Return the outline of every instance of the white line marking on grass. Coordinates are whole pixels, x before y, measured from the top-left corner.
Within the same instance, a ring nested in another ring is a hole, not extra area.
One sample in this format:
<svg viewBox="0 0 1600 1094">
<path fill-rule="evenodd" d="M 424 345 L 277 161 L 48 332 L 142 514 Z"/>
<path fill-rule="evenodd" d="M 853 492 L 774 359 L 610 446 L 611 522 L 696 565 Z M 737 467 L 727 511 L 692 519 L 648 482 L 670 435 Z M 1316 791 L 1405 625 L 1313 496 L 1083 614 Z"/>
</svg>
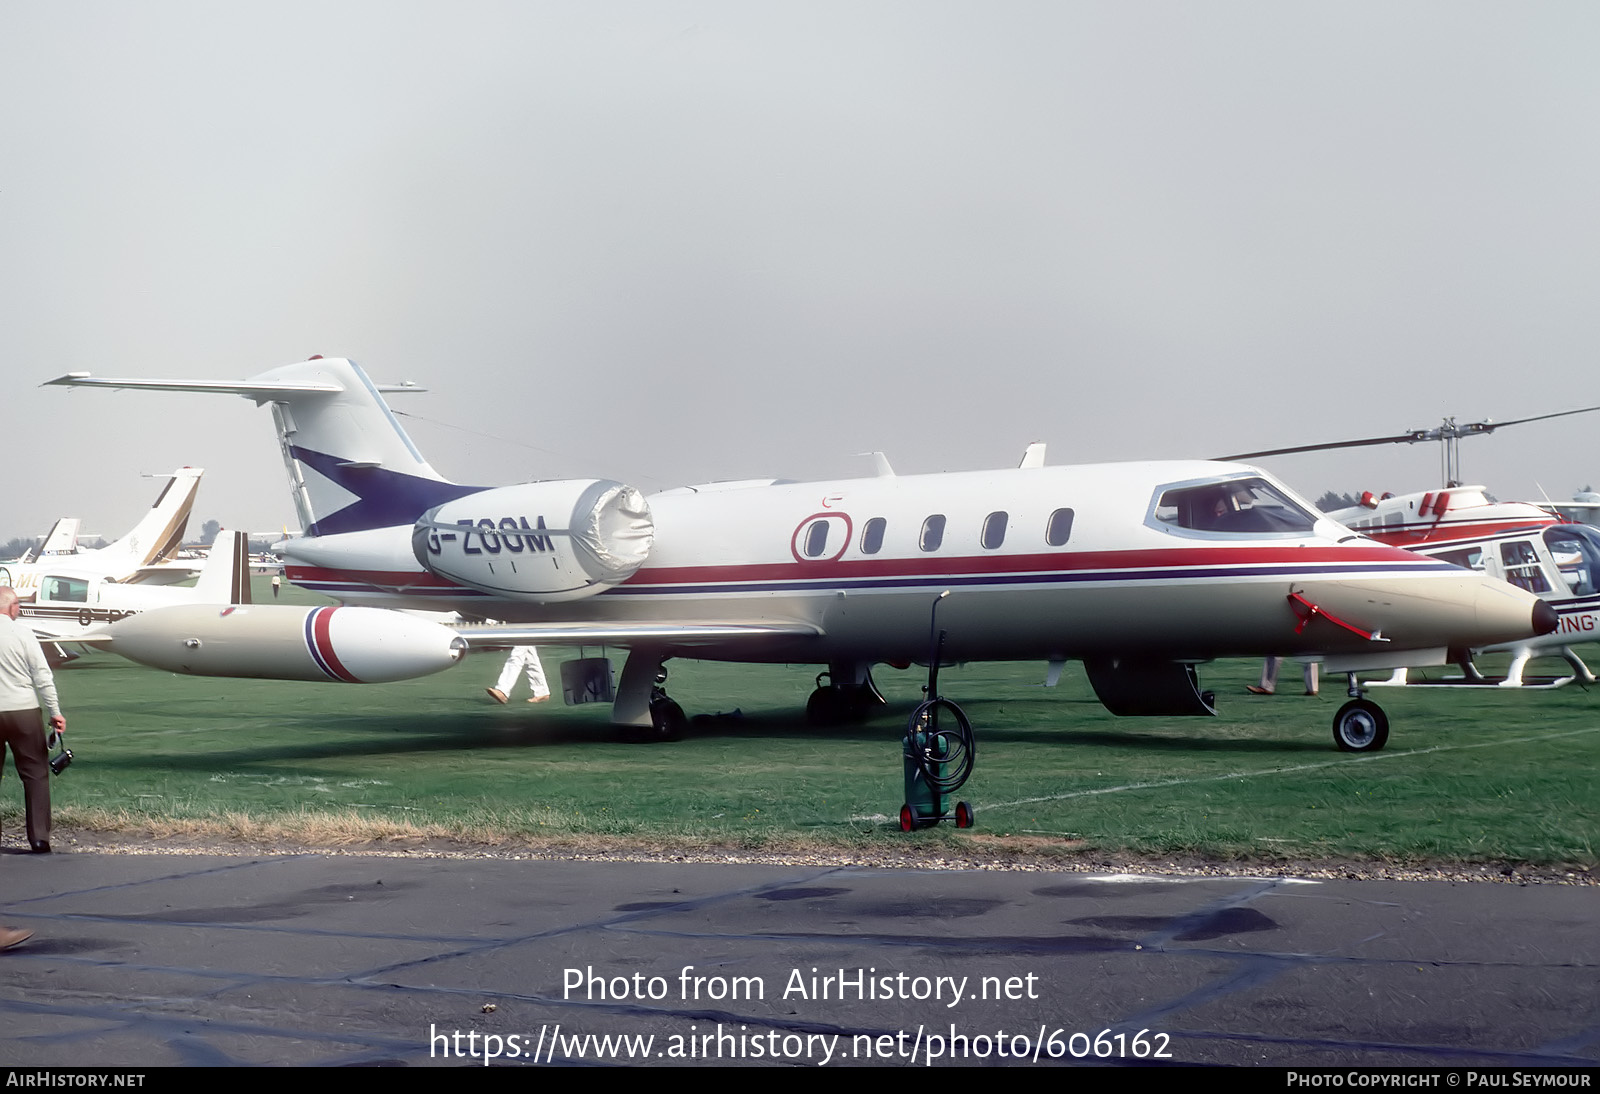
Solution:
<svg viewBox="0 0 1600 1094">
<path fill-rule="evenodd" d="M 1307 771 L 1390 758 L 1400 758 L 1437 752 L 1495 747 L 1597 733 L 1600 727 L 1587 729 L 1461 745 L 1442 745 L 1396 752 L 1387 751 L 1335 760 L 1256 771 L 1241 771 L 1218 775 L 1079 790 L 1053 795 L 996 803 L 980 802 L 984 811 L 1128 791 L 1160 788 Z"/>
</svg>

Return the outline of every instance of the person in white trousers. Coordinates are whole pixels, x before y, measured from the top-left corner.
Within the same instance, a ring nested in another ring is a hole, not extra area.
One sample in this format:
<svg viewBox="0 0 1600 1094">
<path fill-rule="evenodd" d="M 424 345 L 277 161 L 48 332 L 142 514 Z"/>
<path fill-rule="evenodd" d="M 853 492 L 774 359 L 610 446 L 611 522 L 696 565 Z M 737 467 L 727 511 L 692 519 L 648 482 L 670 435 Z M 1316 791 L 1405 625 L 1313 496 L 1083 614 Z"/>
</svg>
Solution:
<svg viewBox="0 0 1600 1094">
<path fill-rule="evenodd" d="M 486 689 L 487 693 L 499 703 L 507 703 L 514 688 L 519 671 L 524 671 L 532 694 L 527 703 L 538 703 L 547 701 L 551 695 L 540 659 L 534 647 L 524 645 L 513 648 L 505 663 L 495 686 Z"/>
</svg>

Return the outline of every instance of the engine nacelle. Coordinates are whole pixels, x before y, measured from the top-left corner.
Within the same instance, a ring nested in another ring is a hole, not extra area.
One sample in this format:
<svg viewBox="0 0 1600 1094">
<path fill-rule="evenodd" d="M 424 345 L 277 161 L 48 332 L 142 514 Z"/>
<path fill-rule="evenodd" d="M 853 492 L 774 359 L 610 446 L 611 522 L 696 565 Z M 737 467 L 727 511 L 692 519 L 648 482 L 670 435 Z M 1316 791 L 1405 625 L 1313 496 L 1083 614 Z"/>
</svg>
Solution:
<svg viewBox="0 0 1600 1094">
<path fill-rule="evenodd" d="M 653 523 L 647 501 L 637 489 L 615 481 L 591 479 L 537 482 L 480 491 L 431 509 L 415 522 L 412 537 L 412 552 L 423 567 L 446 580 L 502 598 L 544 603 L 582 599 L 625 581 L 647 560 L 653 541 Z"/>
</svg>

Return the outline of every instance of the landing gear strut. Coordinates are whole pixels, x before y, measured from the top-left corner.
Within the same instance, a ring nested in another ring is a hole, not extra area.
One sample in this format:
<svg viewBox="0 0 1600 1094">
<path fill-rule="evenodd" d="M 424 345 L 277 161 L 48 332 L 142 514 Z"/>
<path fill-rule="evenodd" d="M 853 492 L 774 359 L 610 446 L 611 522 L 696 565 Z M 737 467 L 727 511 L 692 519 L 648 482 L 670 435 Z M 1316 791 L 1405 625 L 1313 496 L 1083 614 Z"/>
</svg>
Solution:
<svg viewBox="0 0 1600 1094">
<path fill-rule="evenodd" d="M 664 665 L 667 656 L 660 649 L 636 647 L 629 655 L 622 672 L 622 676 L 613 705 L 613 723 L 623 728 L 629 739 L 644 741 L 673 741 L 684 736 L 688 723 L 682 708 L 666 694 L 664 687 L 667 677 Z"/>
<path fill-rule="evenodd" d="M 1341 751 L 1362 752 L 1376 752 L 1385 746 L 1389 733 L 1388 717 L 1377 704 L 1363 697 L 1356 672 L 1348 673 L 1350 701 L 1340 707 L 1333 720 L 1333 735 L 1336 745 Z"/>
</svg>

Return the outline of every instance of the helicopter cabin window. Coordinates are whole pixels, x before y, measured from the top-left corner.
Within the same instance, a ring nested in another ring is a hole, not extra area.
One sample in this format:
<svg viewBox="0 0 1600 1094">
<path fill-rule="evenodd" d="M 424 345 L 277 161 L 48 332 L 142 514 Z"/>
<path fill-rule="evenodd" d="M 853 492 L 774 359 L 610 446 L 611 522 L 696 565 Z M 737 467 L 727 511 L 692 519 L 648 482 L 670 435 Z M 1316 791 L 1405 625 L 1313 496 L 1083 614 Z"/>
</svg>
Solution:
<svg viewBox="0 0 1600 1094">
<path fill-rule="evenodd" d="M 937 551 L 942 543 L 947 518 L 941 514 L 935 514 L 928 517 L 923 524 L 919 541 L 919 549 L 925 552 Z"/>
<path fill-rule="evenodd" d="M 1516 541 L 1501 544 L 1501 554 L 1505 572 L 1505 581 L 1534 594 L 1550 592 L 1550 586 L 1545 576 L 1537 554 L 1531 543 L 1527 541 Z"/>
<path fill-rule="evenodd" d="M 1544 537 L 1563 580 L 1574 595 L 1585 596 L 1594 595 L 1600 588 L 1600 532 L 1586 525 L 1558 525 L 1545 530 Z"/>
<path fill-rule="evenodd" d="M 999 548 L 1004 543 L 1009 517 L 1006 511 L 997 511 L 991 513 L 986 517 L 982 527 L 981 540 L 982 545 L 985 549 L 992 550 Z"/>
<path fill-rule="evenodd" d="M 1165 490 L 1155 506 L 1155 519 L 1168 525 L 1192 531 L 1225 534 L 1296 533 L 1307 534 L 1312 531 L 1316 518 L 1274 486 L 1259 477 L 1207 483 Z"/>
<path fill-rule="evenodd" d="M 43 599 L 56 602 L 87 603 L 87 580 L 82 580 L 51 576 L 44 579 L 42 583 Z"/>
<path fill-rule="evenodd" d="M 1068 542 L 1071 533 L 1074 515 L 1074 510 L 1070 508 L 1056 509 L 1050 516 L 1046 531 L 1046 541 L 1049 546 L 1056 547 L 1064 545 Z"/>
<path fill-rule="evenodd" d="M 886 525 L 886 518 L 876 517 L 868 520 L 864 526 L 861 541 L 861 553 L 869 555 L 879 553 L 882 548 Z"/>
<path fill-rule="evenodd" d="M 806 532 L 802 549 L 802 553 L 809 558 L 820 558 L 825 552 L 827 543 L 829 524 L 828 520 L 817 520 L 810 525 Z"/>
</svg>

